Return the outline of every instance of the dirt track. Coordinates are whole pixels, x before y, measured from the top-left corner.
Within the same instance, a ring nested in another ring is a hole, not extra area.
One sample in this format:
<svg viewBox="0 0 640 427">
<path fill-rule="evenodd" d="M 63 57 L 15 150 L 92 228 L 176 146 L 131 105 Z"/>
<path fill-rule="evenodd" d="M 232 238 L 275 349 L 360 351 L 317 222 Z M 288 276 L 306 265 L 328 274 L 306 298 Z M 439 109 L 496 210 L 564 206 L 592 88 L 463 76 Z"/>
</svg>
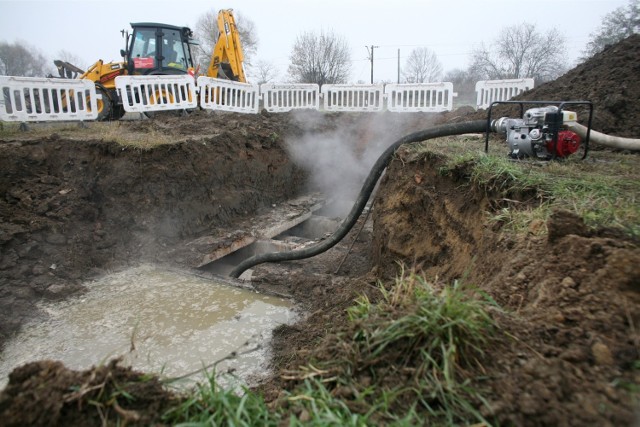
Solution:
<svg viewBox="0 0 640 427">
<path fill-rule="evenodd" d="M 323 358 L 323 341 L 346 322 L 344 310 L 360 292 L 369 292 L 376 280 L 394 276 L 398 259 L 446 283 L 464 276 L 490 294 L 510 315 L 498 316 L 499 326 L 514 337 L 486 350 L 484 390 L 491 408 L 482 409 L 503 425 L 632 425 L 637 407 L 634 394 L 613 384 L 638 384 L 637 362 L 639 358 L 636 327 L 640 322 L 640 250 L 636 241 L 608 230 L 586 230 L 575 217 L 560 212 L 549 220 L 550 235 L 507 236 L 487 226 L 485 213 L 497 203 L 490 191 L 471 186 L 464 168 L 444 177 L 437 172 L 444 160 L 437 156 L 419 156 L 401 149 L 382 181 L 372 216 L 373 227 L 365 227 L 343 267 L 335 272 L 359 226 L 336 248 L 311 260 L 256 268 L 256 286 L 291 294 L 313 314 L 303 323 L 276 331 L 275 371 L 300 366 L 310 357 Z M 106 139 L 65 138 L 54 132 L 44 138 L 30 139 L 29 134 L 0 141 L 0 243 L 3 252 L 0 261 L 0 345 L 33 315 L 37 300 L 61 298 L 80 292 L 82 280 L 139 262 L 180 263 L 179 247 L 200 235 L 233 230 L 239 222 L 282 201 L 309 191 L 309 171 L 290 159 L 285 142 L 311 135 L 339 134 L 358 153 L 378 128 L 387 128 L 382 139 L 388 144 L 403 135 L 435 123 L 464 120 L 485 115 L 456 110 L 449 114 L 381 115 L 264 114 L 257 116 L 196 114 L 186 117 L 115 124 L 122 132 L 171 135 L 176 143 L 145 150 L 128 148 Z M 595 104 L 594 129 L 607 133 L 637 137 L 640 133 L 640 37 L 636 36 L 610 49 L 556 81 L 544 85 L 525 95 L 526 99 L 589 99 Z M 46 413 L 55 425 L 70 425 L 100 419 L 61 411 L 60 400 L 71 374 L 58 366 L 44 364 L 20 370 L 0 397 L 1 418 L 19 424 L 37 424 Z M 19 394 L 38 387 L 38 377 L 47 385 L 42 404 L 27 409 Z M 261 388 L 267 400 L 275 400 L 282 388 L 292 386 L 276 377 Z"/>
</svg>

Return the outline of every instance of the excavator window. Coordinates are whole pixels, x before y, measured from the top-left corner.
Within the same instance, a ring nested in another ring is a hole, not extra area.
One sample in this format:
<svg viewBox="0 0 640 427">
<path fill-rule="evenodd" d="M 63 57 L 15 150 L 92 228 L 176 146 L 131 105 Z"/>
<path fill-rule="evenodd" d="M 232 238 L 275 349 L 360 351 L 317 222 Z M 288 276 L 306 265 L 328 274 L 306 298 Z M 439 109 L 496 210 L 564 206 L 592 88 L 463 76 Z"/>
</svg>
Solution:
<svg viewBox="0 0 640 427">
<path fill-rule="evenodd" d="M 164 67 L 177 68 L 177 69 L 186 70 L 186 66 L 184 46 L 182 42 L 180 31 L 169 30 L 165 30 L 163 40 L 162 54 L 164 58 Z"/>
<path fill-rule="evenodd" d="M 136 29 L 132 43 L 130 57 L 134 64 L 134 69 L 152 69 L 156 67 L 156 46 L 155 29 L 151 28 L 144 28 L 142 29 Z"/>
</svg>

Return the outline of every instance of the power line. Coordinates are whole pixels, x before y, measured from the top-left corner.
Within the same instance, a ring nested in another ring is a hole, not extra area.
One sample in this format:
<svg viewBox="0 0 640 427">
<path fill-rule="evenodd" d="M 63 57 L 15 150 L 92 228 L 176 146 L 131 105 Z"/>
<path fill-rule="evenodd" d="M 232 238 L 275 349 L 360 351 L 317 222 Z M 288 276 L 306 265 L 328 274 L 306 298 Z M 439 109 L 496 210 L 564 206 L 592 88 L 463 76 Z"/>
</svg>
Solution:
<svg viewBox="0 0 640 427">
<path fill-rule="evenodd" d="M 373 84 L 374 78 L 374 50 L 375 48 L 379 48 L 379 46 L 370 45 L 370 51 L 368 46 L 364 46 L 366 47 L 369 54 L 369 58 L 371 63 L 371 84 Z"/>
</svg>

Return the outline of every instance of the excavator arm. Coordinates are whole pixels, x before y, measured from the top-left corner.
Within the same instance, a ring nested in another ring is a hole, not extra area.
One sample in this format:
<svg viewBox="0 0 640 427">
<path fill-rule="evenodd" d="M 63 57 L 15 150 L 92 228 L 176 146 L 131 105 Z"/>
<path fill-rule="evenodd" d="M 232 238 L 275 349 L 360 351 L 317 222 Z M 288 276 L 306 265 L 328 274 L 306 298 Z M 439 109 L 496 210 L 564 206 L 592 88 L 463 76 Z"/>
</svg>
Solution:
<svg viewBox="0 0 640 427">
<path fill-rule="evenodd" d="M 218 19 L 218 26 L 219 36 L 213 52 L 212 57 L 207 73 L 207 77 L 220 78 L 224 78 L 241 82 L 246 82 L 246 78 L 243 64 L 244 60 L 244 56 L 238 30 L 231 9 L 219 10 Z"/>
</svg>

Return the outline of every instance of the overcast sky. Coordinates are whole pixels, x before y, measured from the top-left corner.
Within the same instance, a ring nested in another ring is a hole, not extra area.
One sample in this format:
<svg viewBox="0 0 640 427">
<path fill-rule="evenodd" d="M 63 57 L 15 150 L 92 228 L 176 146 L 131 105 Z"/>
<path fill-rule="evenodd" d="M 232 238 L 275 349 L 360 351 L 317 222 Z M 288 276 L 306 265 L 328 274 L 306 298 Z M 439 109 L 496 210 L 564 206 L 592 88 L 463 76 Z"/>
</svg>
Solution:
<svg viewBox="0 0 640 427">
<path fill-rule="evenodd" d="M 398 48 L 402 66 L 412 49 L 424 46 L 435 52 L 446 71 L 456 68 L 466 68 L 469 64 L 471 51 L 482 42 L 489 45 L 504 27 L 526 22 L 533 23 L 543 33 L 555 27 L 565 37 L 569 51 L 568 59 L 573 65 L 589 39 L 589 34 L 597 30 L 604 16 L 618 7 L 627 5 L 629 0 L 444 0 L 440 1 L 420 0 L 239 0 L 235 1 L 155 0 L 80 0 L 72 1 L 0 0 L 0 41 L 10 42 L 23 41 L 33 46 L 52 61 L 62 49 L 82 59 L 80 66 L 86 67 L 99 59 L 120 61 L 119 50 L 125 46 L 119 31 L 130 28 L 129 22 L 158 22 L 194 28 L 199 17 L 208 12 L 230 7 L 255 23 L 259 44 L 255 60 L 271 61 L 280 71 L 278 81 L 286 81 L 289 58 L 296 37 L 305 31 L 330 31 L 346 39 L 351 49 L 352 65 L 351 82 L 370 82 L 370 65 L 366 46 L 380 46 L 374 50 L 374 80 L 396 81 Z"/>
</svg>

